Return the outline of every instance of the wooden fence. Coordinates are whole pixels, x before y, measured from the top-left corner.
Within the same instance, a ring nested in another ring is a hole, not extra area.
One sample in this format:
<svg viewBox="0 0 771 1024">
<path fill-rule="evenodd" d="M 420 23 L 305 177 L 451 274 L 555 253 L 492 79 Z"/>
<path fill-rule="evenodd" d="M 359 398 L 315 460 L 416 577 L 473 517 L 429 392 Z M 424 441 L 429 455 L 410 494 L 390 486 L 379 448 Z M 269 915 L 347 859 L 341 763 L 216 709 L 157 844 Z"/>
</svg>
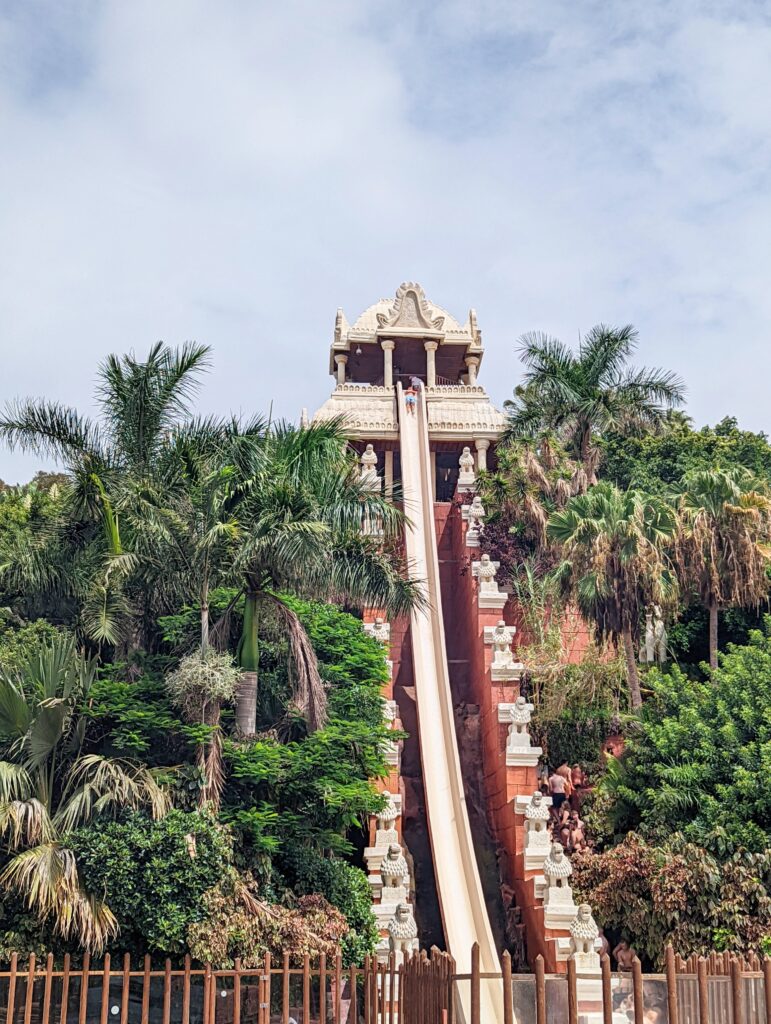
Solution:
<svg viewBox="0 0 771 1024">
<path fill-rule="evenodd" d="M 344 969 L 339 956 L 311 965 L 307 957 L 297 966 L 285 955 L 278 964 L 267 955 L 259 967 L 245 968 L 237 961 L 233 969 L 193 968 L 188 957 L 180 969 L 167 960 L 160 969 L 147 958 L 134 966 L 127 955 L 114 968 L 109 955 L 99 965 L 88 960 L 76 969 L 67 956 L 59 967 L 51 954 L 42 963 L 14 955 L 7 970 L 0 970 L 0 1024 L 461 1024 L 455 1007 L 461 991 L 470 1010 L 469 1024 L 488 1024 L 480 1018 L 481 992 L 486 986 L 500 1002 L 504 1024 L 738 1024 L 771 1024 L 771 961 L 752 957 L 746 960 L 721 954 L 683 960 L 668 949 L 665 974 L 643 974 L 638 960 L 629 974 L 612 973 L 608 957 L 602 959 L 600 975 L 579 977 L 571 960 L 566 975 L 545 975 L 543 959 L 537 957 L 534 974 L 512 974 L 510 955 L 504 953 L 499 974 L 480 973 L 478 947 L 473 947 L 470 974 L 458 973 L 452 957 L 437 950 L 412 956 L 397 968 L 394 958 L 383 964 L 367 958 L 363 967 Z"/>
</svg>

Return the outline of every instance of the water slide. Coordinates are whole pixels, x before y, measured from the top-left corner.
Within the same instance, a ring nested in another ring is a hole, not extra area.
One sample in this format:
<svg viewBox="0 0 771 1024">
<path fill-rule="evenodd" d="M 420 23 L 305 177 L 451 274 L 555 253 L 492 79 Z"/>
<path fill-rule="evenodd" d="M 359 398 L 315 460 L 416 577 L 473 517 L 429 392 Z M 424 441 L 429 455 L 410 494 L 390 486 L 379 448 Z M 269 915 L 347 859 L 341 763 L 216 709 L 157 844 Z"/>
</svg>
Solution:
<svg viewBox="0 0 771 1024">
<path fill-rule="evenodd" d="M 422 769 L 435 876 L 446 941 L 460 974 L 470 973 L 470 952 L 474 941 L 480 945 L 480 973 L 499 973 L 499 962 L 487 913 L 470 830 L 455 729 L 443 623 L 437 544 L 433 513 L 433 494 L 425 399 L 420 394 L 415 412 L 407 411 L 401 383 L 398 388 L 402 484 L 405 508 L 413 526 L 406 531 L 406 552 L 414 577 L 426 581 L 427 607 L 413 612 L 411 619 L 413 662 Z M 499 983 L 481 984 L 481 1020 L 487 1024 L 503 1024 Z M 470 984 L 460 983 L 458 996 L 460 1020 L 469 1020 Z"/>
</svg>

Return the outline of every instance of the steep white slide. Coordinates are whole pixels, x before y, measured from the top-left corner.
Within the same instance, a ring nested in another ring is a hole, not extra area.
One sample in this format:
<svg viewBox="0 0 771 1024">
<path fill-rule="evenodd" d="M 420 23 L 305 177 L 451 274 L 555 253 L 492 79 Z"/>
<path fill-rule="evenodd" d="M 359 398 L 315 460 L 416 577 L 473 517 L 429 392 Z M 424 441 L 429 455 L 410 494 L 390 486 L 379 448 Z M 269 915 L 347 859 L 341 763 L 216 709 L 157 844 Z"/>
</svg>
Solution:
<svg viewBox="0 0 771 1024">
<path fill-rule="evenodd" d="M 470 973 L 470 950 L 475 941 L 480 947 L 480 972 L 498 973 L 499 963 L 486 909 L 469 824 L 455 730 L 443 624 L 436 533 L 434 524 L 431 467 L 424 396 L 420 394 L 415 412 L 407 411 L 401 384 L 398 388 L 402 484 L 406 511 L 412 525 L 406 532 L 406 552 L 414 576 L 425 581 L 428 606 L 412 613 L 411 622 L 414 673 L 423 779 L 435 874 L 446 942 L 461 974 Z M 499 983 L 481 983 L 481 1020 L 486 1024 L 503 1024 Z M 461 1018 L 469 1021 L 470 984 L 460 982 L 458 996 Z"/>
</svg>

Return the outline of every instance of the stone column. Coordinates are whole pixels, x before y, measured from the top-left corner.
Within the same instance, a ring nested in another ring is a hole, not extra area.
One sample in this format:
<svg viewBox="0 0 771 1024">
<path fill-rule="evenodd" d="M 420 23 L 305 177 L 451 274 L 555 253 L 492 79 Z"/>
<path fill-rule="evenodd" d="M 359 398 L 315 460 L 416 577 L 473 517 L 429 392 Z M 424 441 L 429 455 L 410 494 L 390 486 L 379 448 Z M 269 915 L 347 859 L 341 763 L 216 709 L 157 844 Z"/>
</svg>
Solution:
<svg viewBox="0 0 771 1024">
<path fill-rule="evenodd" d="M 428 387 L 434 387 L 436 384 L 436 375 L 435 354 L 438 347 L 438 342 L 434 341 L 425 341 L 424 346 L 426 353 L 426 383 Z"/>
<path fill-rule="evenodd" d="M 432 482 L 432 498 L 435 503 L 437 496 L 437 481 L 436 458 L 436 452 L 431 450 L 430 455 Z"/>
<path fill-rule="evenodd" d="M 384 453 L 384 475 L 385 491 L 386 497 L 391 498 L 393 495 L 393 480 L 394 454 L 392 450 L 386 450 Z"/>
<path fill-rule="evenodd" d="M 337 382 L 338 386 L 344 384 L 346 380 L 346 367 L 348 360 L 348 355 L 334 355 L 337 372 Z"/>
<path fill-rule="evenodd" d="M 385 340 L 380 343 L 384 354 L 384 385 L 387 387 L 393 387 L 393 351 L 395 347 L 395 342 L 391 340 Z"/>
<path fill-rule="evenodd" d="M 477 371 L 479 364 L 479 357 L 466 357 L 465 362 L 468 372 L 468 382 L 469 386 L 475 386 L 477 382 Z"/>
<path fill-rule="evenodd" d="M 477 467 L 478 471 L 483 471 L 487 469 L 487 451 L 490 445 L 490 441 L 486 439 L 476 439 L 475 444 L 477 452 Z"/>
</svg>

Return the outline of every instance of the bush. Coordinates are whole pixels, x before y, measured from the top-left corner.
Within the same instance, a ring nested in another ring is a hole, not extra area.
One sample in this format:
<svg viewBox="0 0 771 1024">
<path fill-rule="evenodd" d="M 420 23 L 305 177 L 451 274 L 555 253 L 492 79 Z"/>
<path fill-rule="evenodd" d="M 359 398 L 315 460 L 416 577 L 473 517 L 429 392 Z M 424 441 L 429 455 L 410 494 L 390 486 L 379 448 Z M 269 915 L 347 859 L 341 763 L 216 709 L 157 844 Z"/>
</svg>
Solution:
<svg viewBox="0 0 771 1024">
<path fill-rule="evenodd" d="M 210 647 L 204 652 L 196 651 L 183 658 L 177 668 L 167 675 L 166 683 L 173 702 L 182 712 L 187 721 L 207 721 L 207 708 L 233 702 L 240 673 L 229 654 L 223 654 Z"/>
<path fill-rule="evenodd" d="M 188 934 L 189 950 L 196 961 L 212 963 L 218 969 L 230 968 L 238 956 L 246 969 L 261 966 L 267 951 L 279 961 L 284 953 L 289 953 L 291 961 L 298 965 L 306 954 L 314 961 L 323 953 L 330 957 L 335 954 L 347 932 L 345 917 L 321 897 L 316 895 L 301 897 L 294 909 L 266 903 L 257 898 L 249 876 L 241 877 L 232 869 L 203 898 L 203 920 L 190 926 Z"/>
<path fill-rule="evenodd" d="M 574 875 L 572 881 L 578 899 L 588 901 L 599 924 L 631 941 L 641 957 L 654 967 L 661 967 L 666 944 L 670 942 L 681 955 L 704 954 L 717 947 L 743 953 L 763 950 L 771 939 L 771 853 L 752 854 L 740 850 L 722 863 L 678 834 L 660 846 L 650 845 L 633 832 L 618 845 L 600 854 L 585 852 L 573 856 Z"/>
<path fill-rule="evenodd" d="M 343 958 L 346 966 L 363 963 L 365 956 L 373 954 L 379 938 L 377 923 L 372 910 L 372 896 L 369 882 L 365 873 L 360 869 L 338 858 L 323 858 L 317 855 L 303 854 L 293 866 L 294 870 L 295 890 L 300 893 L 320 893 L 345 916 L 349 930 L 342 943 Z"/>
<path fill-rule="evenodd" d="M 67 840 L 75 853 L 82 882 L 87 891 L 101 894 L 118 919 L 121 931 L 115 947 L 138 952 L 180 953 L 185 950 L 189 926 L 204 917 L 203 895 L 219 882 L 231 863 L 231 841 L 226 831 L 202 814 L 173 811 L 161 820 L 154 821 L 141 814 L 131 814 L 119 821 L 97 822 L 74 833 Z"/>
<path fill-rule="evenodd" d="M 652 669 L 645 678 L 653 693 L 643 708 L 638 726 L 629 738 L 621 763 L 612 763 L 603 785 L 608 792 L 616 831 L 637 830 L 655 842 L 662 842 L 681 829 L 689 841 L 707 847 L 719 857 L 729 856 L 742 847 L 761 853 L 771 846 L 771 799 L 768 782 L 771 732 L 771 619 L 766 619 L 766 632 L 752 631 L 748 646 L 730 646 L 709 682 L 690 680 L 675 666 L 667 674 Z"/>
</svg>

